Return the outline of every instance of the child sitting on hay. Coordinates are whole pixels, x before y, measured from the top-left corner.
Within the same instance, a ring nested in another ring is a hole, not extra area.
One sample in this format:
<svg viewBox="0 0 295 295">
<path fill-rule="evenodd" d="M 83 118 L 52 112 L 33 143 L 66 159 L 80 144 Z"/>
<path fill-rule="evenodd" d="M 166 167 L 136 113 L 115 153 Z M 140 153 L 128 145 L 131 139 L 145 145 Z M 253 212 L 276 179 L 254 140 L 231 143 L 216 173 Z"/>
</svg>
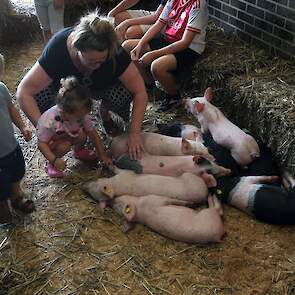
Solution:
<svg viewBox="0 0 295 295">
<path fill-rule="evenodd" d="M 12 102 L 11 96 L 6 86 L 3 82 L 0 82 L 0 135 L 1 139 L 0 148 L 0 224 L 8 224 L 12 222 L 12 216 L 9 204 L 10 201 L 12 208 L 19 210 L 23 213 L 30 213 L 34 211 L 35 207 L 33 201 L 29 200 L 24 200 L 21 192 L 20 183 L 25 173 L 25 163 L 21 148 L 14 134 L 13 122 L 17 126 L 27 142 L 31 139 L 31 132 L 24 123 L 18 111 Z M 3 55 L 0 54 L 0 81 L 4 73 L 5 63 Z"/>
<path fill-rule="evenodd" d="M 108 166 L 112 166 L 112 161 L 107 155 L 98 134 L 93 125 L 89 114 L 92 106 L 92 101 L 86 89 L 81 85 L 75 77 L 69 77 L 65 79 L 61 79 L 61 87 L 57 96 L 57 104 L 42 114 L 38 122 L 37 128 L 38 146 L 40 150 L 47 160 L 44 167 L 46 172 L 50 177 L 57 178 L 63 177 L 66 164 L 62 157 L 73 147 L 74 154 L 76 159 L 94 161 L 98 157 L 102 162 Z M 83 148 L 88 136 L 96 148 L 97 155 L 94 151 Z"/>
<path fill-rule="evenodd" d="M 160 16 L 156 22 L 140 40 L 136 39 L 125 41 L 122 46 L 128 51 L 131 51 L 131 59 L 135 61 L 147 84 L 151 81 L 144 67 L 150 67 L 154 80 L 159 81 L 166 94 L 165 98 L 158 109 L 159 112 L 163 112 L 180 103 L 181 99 L 176 82 L 175 73 L 179 73 L 183 69 L 191 67 L 204 51 L 205 45 L 206 28 L 208 23 L 208 8 L 205 0 L 169 0 L 165 6 Z M 161 37 L 156 36 L 162 32 Z"/>
</svg>

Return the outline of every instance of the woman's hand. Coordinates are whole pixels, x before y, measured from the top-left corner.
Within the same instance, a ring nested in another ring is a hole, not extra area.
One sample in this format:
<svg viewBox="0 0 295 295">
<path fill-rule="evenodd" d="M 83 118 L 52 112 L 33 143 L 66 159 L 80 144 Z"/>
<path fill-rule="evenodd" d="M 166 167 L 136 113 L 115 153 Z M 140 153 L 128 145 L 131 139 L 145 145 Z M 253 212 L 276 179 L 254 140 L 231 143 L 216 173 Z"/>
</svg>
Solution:
<svg viewBox="0 0 295 295">
<path fill-rule="evenodd" d="M 55 9 L 60 9 L 64 7 L 64 0 L 53 0 L 53 5 Z"/>
<path fill-rule="evenodd" d="M 56 158 L 54 162 L 53 161 L 53 166 L 58 170 L 62 172 L 63 171 L 65 170 L 66 166 L 66 162 L 61 158 Z"/>
<path fill-rule="evenodd" d="M 22 127 L 24 128 L 20 128 L 22 129 L 20 130 L 22 134 L 24 137 L 24 138 L 27 142 L 31 140 L 32 136 L 32 130 L 31 132 L 30 128 L 26 127 Z"/>
<path fill-rule="evenodd" d="M 139 42 L 137 45 L 130 53 L 131 60 L 136 61 L 138 61 L 139 60 L 142 49 L 142 46 Z"/>
<path fill-rule="evenodd" d="M 141 157 L 142 153 L 144 150 L 144 149 L 140 133 L 130 133 L 128 137 L 127 143 L 129 155 L 132 161 L 133 160 L 139 160 Z"/>
<path fill-rule="evenodd" d="M 139 59 L 139 63 L 144 65 L 145 66 L 149 66 L 153 61 L 159 57 L 160 57 L 159 53 L 155 50 L 153 51 L 151 51 L 146 53 Z"/>
<path fill-rule="evenodd" d="M 116 31 L 120 33 L 121 37 L 125 40 L 125 36 L 126 32 L 130 25 L 129 26 L 129 22 L 130 21 L 126 20 L 122 22 L 116 27 Z"/>
</svg>

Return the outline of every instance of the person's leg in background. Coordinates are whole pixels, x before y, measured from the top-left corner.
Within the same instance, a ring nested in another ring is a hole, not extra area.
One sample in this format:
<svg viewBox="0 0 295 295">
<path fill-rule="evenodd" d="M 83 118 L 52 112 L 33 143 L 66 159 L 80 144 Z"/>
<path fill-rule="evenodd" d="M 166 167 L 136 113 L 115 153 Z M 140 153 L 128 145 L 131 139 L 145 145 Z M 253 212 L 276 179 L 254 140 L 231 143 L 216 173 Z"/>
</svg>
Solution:
<svg viewBox="0 0 295 295">
<path fill-rule="evenodd" d="M 155 81 L 159 81 L 163 88 L 165 92 L 165 98 L 158 109 L 161 112 L 166 111 L 173 106 L 180 102 L 181 98 L 177 86 L 176 78 L 172 72 L 177 69 L 177 60 L 173 54 L 169 54 L 158 58 L 152 62 L 151 67 L 151 71 Z"/>
<path fill-rule="evenodd" d="M 54 2 L 51 2 L 48 7 L 48 14 L 50 27 L 51 33 L 52 35 L 64 28 L 64 5 L 60 6 L 62 7 L 56 8 L 53 3 Z"/>
<path fill-rule="evenodd" d="M 50 39 L 52 35 L 50 28 L 49 18 L 48 13 L 48 6 L 47 1 L 38 0 L 34 0 L 35 7 L 37 16 L 40 26 L 41 27 L 44 41 L 44 45 L 48 44 L 47 43 Z"/>
</svg>

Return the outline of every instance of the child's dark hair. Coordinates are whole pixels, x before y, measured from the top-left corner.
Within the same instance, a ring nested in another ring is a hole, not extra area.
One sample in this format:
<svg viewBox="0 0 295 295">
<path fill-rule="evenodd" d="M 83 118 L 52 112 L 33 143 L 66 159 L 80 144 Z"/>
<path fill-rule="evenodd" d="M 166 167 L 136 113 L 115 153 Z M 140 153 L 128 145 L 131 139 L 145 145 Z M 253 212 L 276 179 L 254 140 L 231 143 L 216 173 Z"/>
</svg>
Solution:
<svg viewBox="0 0 295 295">
<path fill-rule="evenodd" d="M 74 76 L 71 76 L 60 80 L 61 86 L 59 92 L 57 96 L 57 105 L 63 110 L 67 113 L 71 114 L 81 109 L 85 109 L 90 112 L 92 107 L 92 100 L 90 96 L 89 92 L 86 88 L 82 86 Z"/>
</svg>

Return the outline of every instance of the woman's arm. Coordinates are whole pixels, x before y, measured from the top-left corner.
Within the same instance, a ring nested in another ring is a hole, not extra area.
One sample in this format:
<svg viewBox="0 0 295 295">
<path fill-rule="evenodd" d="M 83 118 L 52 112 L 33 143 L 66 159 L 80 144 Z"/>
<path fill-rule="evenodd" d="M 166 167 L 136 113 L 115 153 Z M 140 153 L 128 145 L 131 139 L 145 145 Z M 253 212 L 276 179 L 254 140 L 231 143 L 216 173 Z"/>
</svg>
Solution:
<svg viewBox="0 0 295 295">
<path fill-rule="evenodd" d="M 52 80 L 37 61 L 34 65 L 21 81 L 17 89 L 16 96 L 20 104 L 21 108 L 32 123 L 36 127 L 38 120 L 41 115 L 36 102 L 33 96 L 39 92 L 47 87 L 52 81 Z"/>
<path fill-rule="evenodd" d="M 128 9 L 133 6 L 139 2 L 139 0 L 123 0 L 108 13 L 108 17 L 115 17 L 115 15 L 119 13 Z"/>
<path fill-rule="evenodd" d="M 145 87 L 144 82 L 138 70 L 132 62 L 119 78 L 124 85 L 133 95 L 133 106 L 131 118 L 131 124 L 129 132 L 128 147 L 129 152 L 131 159 L 139 159 L 143 150 L 143 147 L 140 135 L 143 120 L 146 109 L 148 96 L 147 95 Z"/>
</svg>

